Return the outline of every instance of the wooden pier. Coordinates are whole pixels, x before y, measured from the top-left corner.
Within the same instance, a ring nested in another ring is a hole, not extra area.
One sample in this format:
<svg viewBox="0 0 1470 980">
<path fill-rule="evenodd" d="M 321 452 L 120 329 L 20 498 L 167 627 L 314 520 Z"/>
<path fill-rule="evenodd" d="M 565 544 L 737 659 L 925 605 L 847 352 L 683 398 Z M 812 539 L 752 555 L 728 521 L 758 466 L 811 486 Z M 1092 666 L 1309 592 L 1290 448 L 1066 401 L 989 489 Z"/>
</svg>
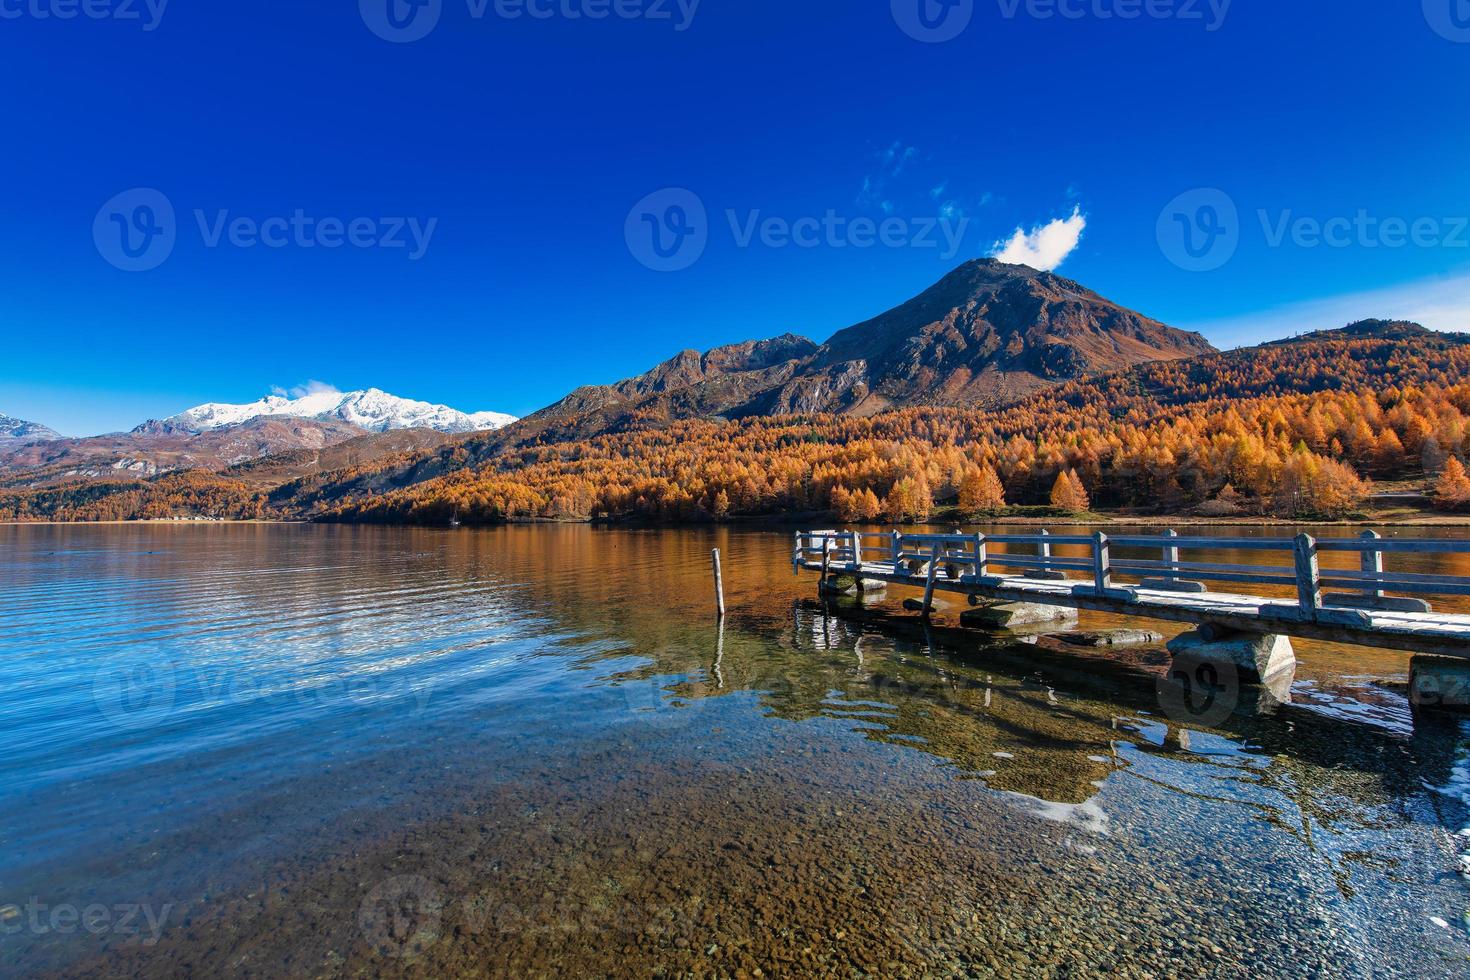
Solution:
<svg viewBox="0 0 1470 980">
<path fill-rule="evenodd" d="M 1357 538 L 1242 538 L 1182 537 L 1174 532 L 1154 536 L 1060 535 L 911 534 L 899 532 L 807 531 L 796 533 L 793 568 L 822 573 L 825 582 L 845 576 L 858 590 L 886 582 L 925 589 L 924 614 L 928 615 L 935 592 L 960 593 L 976 606 L 991 601 L 1067 607 L 1191 624 L 1219 634 L 1278 635 L 1470 659 L 1470 615 L 1435 612 L 1431 600 L 1470 595 L 1470 577 L 1403 572 L 1391 569 L 1395 556 L 1470 554 L 1470 540 L 1421 540 L 1386 538 L 1370 531 Z M 1269 557 L 1262 565 L 1200 561 L 1211 552 L 1249 550 Z M 1272 586 L 1280 598 L 1217 590 L 1222 586 Z M 1349 553 L 1351 568 L 1323 567 L 1322 554 Z M 1054 549 L 1071 545 L 1086 552 L 1080 557 L 1058 556 Z"/>
</svg>

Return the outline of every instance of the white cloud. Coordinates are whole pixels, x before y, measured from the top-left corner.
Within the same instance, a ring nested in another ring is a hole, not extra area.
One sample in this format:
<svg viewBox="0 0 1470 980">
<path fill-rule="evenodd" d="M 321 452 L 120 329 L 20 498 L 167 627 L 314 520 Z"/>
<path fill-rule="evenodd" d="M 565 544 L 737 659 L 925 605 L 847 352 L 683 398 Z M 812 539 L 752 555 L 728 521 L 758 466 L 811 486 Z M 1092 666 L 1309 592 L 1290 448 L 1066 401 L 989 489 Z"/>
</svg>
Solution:
<svg viewBox="0 0 1470 980">
<path fill-rule="evenodd" d="M 311 395 L 322 394 L 339 394 L 343 393 L 334 385 L 315 380 L 309 380 L 305 384 L 294 386 L 288 389 L 281 386 L 272 386 L 271 394 L 282 397 L 297 399 Z"/>
<path fill-rule="evenodd" d="M 1317 330 L 1338 328 L 1363 319 L 1409 320 L 1441 331 L 1470 331 L 1470 269 L 1454 274 L 1402 285 L 1289 304 L 1251 314 L 1213 321 L 1177 325 L 1203 333 L 1215 345 L 1223 348 L 1248 345 Z"/>
<path fill-rule="evenodd" d="M 1069 218 L 1055 219 L 1044 225 L 1034 227 L 1029 233 L 1019 226 L 1009 240 L 995 243 L 991 256 L 1006 263 L 1027 265 L 1043 271 L 1050 271 L 1059 267 L 1078 245 L 1088 222 L 1077 207 Z"/>
</svg>

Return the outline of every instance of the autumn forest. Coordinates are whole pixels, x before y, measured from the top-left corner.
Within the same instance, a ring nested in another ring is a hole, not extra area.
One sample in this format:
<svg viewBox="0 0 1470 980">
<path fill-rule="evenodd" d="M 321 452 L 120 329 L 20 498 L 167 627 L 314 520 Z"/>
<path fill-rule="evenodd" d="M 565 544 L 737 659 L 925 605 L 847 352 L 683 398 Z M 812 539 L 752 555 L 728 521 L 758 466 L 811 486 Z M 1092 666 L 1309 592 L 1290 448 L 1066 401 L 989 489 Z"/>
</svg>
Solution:
<svg viewBox="0 0 1470 980">
<path fill-rule="evenodd" d="M 1146 364 L 1116 374 L 1070 382 L 1011 405 L 991 409 L 913 408 L 864 418 L 838 415 L 752 417 L 735 421 L 684 420 L 648 425 L 584 441 L 487 448 L 481 437 L 261 490 L 226 472 L 179 472 L 151 480 L 0 493 L 0 519 L 102 520 L 196 516 L 228 519 L 281 518 L 438 524 L 545 519 L 571 521 L 633 519 L 680 522 L 823 514 L 845 521 L 915 522 L 935 516 L 998 516 L 1040 507 L 1045 514 L 1103 511 L 1219 517 L 1262 515 L 1293 519 L 1336 519 L 1359 512 L 1378 482 L 1418 481 L 1436 507 L 1450 511 L 1470 506 L 1470 482 L 1463 465 L 1470 448 L 1470 342 L 1452 335 L 1363 336 L 1331 332 L 1249 350 Z"/>
</svg>

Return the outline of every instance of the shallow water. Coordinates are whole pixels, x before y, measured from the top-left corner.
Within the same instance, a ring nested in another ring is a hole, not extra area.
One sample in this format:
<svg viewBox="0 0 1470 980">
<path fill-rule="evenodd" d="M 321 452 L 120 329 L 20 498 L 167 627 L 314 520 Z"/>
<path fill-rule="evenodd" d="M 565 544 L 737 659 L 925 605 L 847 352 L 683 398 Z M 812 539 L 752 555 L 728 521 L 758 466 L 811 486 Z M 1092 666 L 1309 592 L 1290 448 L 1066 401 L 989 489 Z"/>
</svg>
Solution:
<svg viewBox="0 0 1470 980">
<path fill-rule="evenodd" d="M 0 527 L 0 731 L 0 946 L 0 973 L 117 976 L 1005 975 L 1464 976 L 1470 891 L 1455 872 L 1464 802 L 1444 792 L 1470 730 L 1408 710 L 1406 654 L 1305 644 L 1291 705 L 1237 691 L 1232 714 L 1207 726 L 1160 695 L 1158 650 L 1072 653 L 935 631 L 908 641 L 865 628 L 811 603 L 814 581 L 791 576 L 787 533 L 529 527 L 455 531 L 297 526 Z M 723 548 L 730 616 L 722 631 L 713 623 L 710 548 Z M 1083 628 L 1120 623 L 1085 613 Z"/>
</svg>

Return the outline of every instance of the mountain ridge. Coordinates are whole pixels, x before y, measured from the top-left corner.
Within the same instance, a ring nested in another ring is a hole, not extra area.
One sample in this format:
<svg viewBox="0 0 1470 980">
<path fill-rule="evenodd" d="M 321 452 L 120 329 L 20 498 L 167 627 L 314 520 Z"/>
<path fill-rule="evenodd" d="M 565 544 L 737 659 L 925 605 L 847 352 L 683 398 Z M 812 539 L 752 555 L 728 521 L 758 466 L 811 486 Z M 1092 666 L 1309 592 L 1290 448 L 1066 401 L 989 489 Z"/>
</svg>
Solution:
<svg viewBox="0 0 1470 980">
<path fill-rule="evenodd" d="M 795 334 L 716 347 L 708 352 L 684 351 L 644 373 L 609 385 L 587 386 L 505 428 L 494 441 L 505 446 L 574 439 L 689 418 L 739 419 L 747 416 L 831 412 L 866 416 L 892 408 L 926 405 L 961 407 L 998 404 L 1067 380 L 1147 362 L 1215 352 L 1200 334 L 1177 330 L 1127 309 L 1074 281 L 1024 266 L 979 258 L 963 264 L 905 303 L 838 332 L 821 345 Z"/>
<path fill-rule="evenodd" d="M 342 421 L 371 432 L 423 428 L 454 434 L 495 430 L 518 420 L 514 416 L 497 412 L 466 413 L 447 406 L 398 397 L 376 388 L 345 392 L 329 389 L 306 392 L 298 396 L 271 395 L 250 404 L 206 403 L 161 420 L 150 420 L 134 429 L 134 433 L 180 431 L 200 433 L 249 421 L 256 418 L 281 416 L 321 421 Z"/>
<path fill-rule="evenodd" d="M 0 414 L 0 446 L 12 447 L 38 441 L 48 441 L 63 438 L 56 431 L 42 424 Z"/>
</svg>

